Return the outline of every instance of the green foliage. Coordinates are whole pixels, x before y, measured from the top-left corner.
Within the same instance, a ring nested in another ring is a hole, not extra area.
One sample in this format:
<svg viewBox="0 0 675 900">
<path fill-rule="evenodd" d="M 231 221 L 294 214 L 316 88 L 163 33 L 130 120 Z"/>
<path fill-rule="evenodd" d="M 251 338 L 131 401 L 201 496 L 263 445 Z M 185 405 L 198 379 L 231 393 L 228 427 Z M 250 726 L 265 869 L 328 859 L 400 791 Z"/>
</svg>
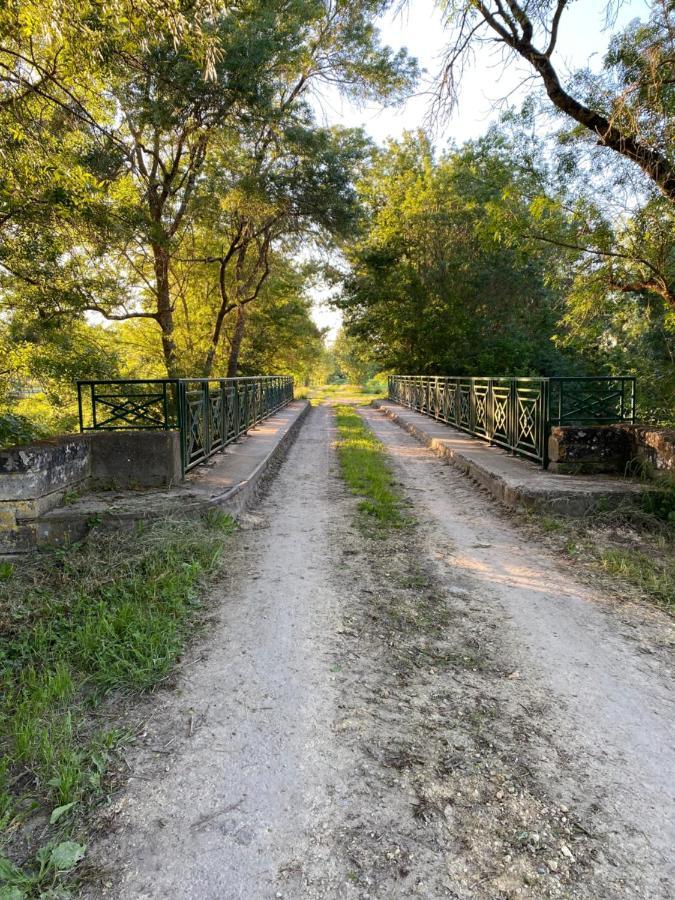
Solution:
<svg viewBox="0 0 675 900">
<path fill-rule="evenodd" d="M 254 301 L 272 263 L 293 252 L 292 238 L 316 241 L 346 233 L 357 213 L 351 175 L 366 151 L 360 133 L 318 127 L 307 98 L 312 82 L 326 81 L 351 97 L 398 99 L 409 89 L 416 75 L 415 62 L 382 46 L 372 20 L 388 5 L 378 0 L 327 5 L 306 0 L 297 3 L 248 1 L 231 8 L 209 2 L 153 4 L 116 1 L 92 6 L 21 4 L 2 15 L 0 57 L 0 149 L 4 165 L 0 180 L 0 301 L 19 323 L 36 309 L 41 320 L 67 325 L 92 310 L 112 320 L 136 319 L 158 333 L 165 372 L 183 374 L 201 345 L 200 367 L 189 374 L 210 374 L 227 336 L 223 317 L 235 318 L 240 305 Z M 228 368 L 237 369 L 237 341 L 231 347 Z"/>
<path fill-rule="evenodd" d="M 378 370 L 378 363 L 373 361 L 367 345 L 363 342 L 356 339 L 341 327 L 331 348 L 336 367 L 334 377 L 346 379 L 349 384 L 363 384 L 373 378 Z"/>
<path fill-rule="evenodd" d="M 421 135 L 410 135 L 378 154 L 371 169 L 360 185 L 362 200 L 369 214 L 364 232 L 349 251 L 351 271 L 338 304 L 345 313 L 348 331 L 360 340 L 380 369 L 425 373 L 520 375 L 563 371 L 564 361 L 552 342 L 560 297 L 547 281 L 550 251 L 528 252 L 508 240 L 500 214 L 501 196 L 524 197 L 526 184 L 499 153 L 484 142 L 448 153 L 436 162 L 426 139 Z"/>
<path fill-rule="evenodd" d="M 566 51 L 559 46 L 562 35 L 561 21 L 574 15 L 573 6 L 564 0 L 509 0 L 506 7 L 498 0 L 446 0 L 444 22 L 449 31 L 439 98 L 457 102 L 457 90 L 465 64 L 472 56 L 476 47 L 490 39 L 500 45 L 505 64 L 526 61 L 533 71 L 534 93 L 542 97 L 547 108 L 575 123 L 573 131 L 576 141 L 601 147 L 605 162 L 621 170 L 625 161 L 632 175 L 642 179 L 642 189 L 647 192 L 660 191 L 670 204 L 675 203 L 675 144 L 674 117 L 672 0 L 655 0 L 642 9 L 643 20 L 634 19 L 622 33 L 613 36 L 600 73 L 587 68 L 567 75 L 559 61 Z M 605 12 L 609 24 L 616 11 L 616 6 L 607 2 Z M 587 179 L 593 183 L 595 173 L 589 169 Z"/>
<path fill-rule="evenodd" d="M 671 472 L 658 472 L 650 462 L 642 460 L 632 461 L 628 468 L 627 474 L 641 479 L 648 484 L 649 490 L 644 493 L 643 504 L 644 512 L 649 516 L 664 522 L 673 529 L 675 535 L 675 475 Z"/>
<path fill-rule="evenodd" d="M 277 273 L 268 283 L 268 287 L 257 303 L 251 306 L 241 350 L 241 363 L 238 371 L 243 375 L 266 373 L 283 373 L 292 374 L 300 384 L 313 381 L 316 368 L 322 357 L 323 349 L 323 334 L 311 318 L 311 301 L 304 293 L 303 276 L 280 264 L 277 268 Z"/>
<path fill-rule="evenodd" d="M 656 560 L 651 556 L 637 549 L 628 549 L 610 548 L 602 551 L 599 558 L 599 563 L 604 570 L 612 575 L 623 579 L 634 585 L 651 597 L 658 603 L 671 610 L 675 610 L 675 565 L 672 558 Z"/>
<path fill-rule="evenodd" d="M 100 379 L 113 378 L 119 374 L 120 354 L 113 333 L 107 329 L 76 320 L 67 324 L 51 319 L 44 322 L 37 316 L 28 317 L 18 309 L 0 327 L 0 351 L 5 361 L 5 367 L 0 373 L 0 446 L 26 443 L 60 433 L 75 431 L 78 426 L 76 383 L 78 379 Z"/>
<path fill-rule="evenodd" d="M 335 411 L 338 433 L 336 447 L 342 475 L 351 492 L 362 498 L 359 503 L 359 510 L 364 513 L 367 521 L 374 522 L 377 527 L 401 527 L 407 522 L 402 512 L 402 500 L 395 487 L 396 483 L 388 464 L 386 451 L 359 414 L 351 407 L 344 405 L 335 405 Z"/>
<path fill-rule="evenodd" d="M 388 389 L 388 383 L 386 377 L 374 377 L 363 383 L 362 388 L 363 392 L 368 395 L 377 395 L 383 397 L 387 395 Z"/>
<path fill-rule="evenodd" d="M 651 146 L 661 149 L 672 164 L 675 160 L 675 91 L 673 87 L 673 50 L 672 3 L 668 0 L 656 0 L 647 5 L 641 18 L 634 18 L 625 29 L 612 36 L 600 74 L 580 73 L 576 79 L 586 85 L 586 97 L 590 103 L 603 111 L 610 120 L 626 134 L 634 135 Z"/>
<path fill-rule="evenodd" d="M 483 138 L 435 159 L 424 136 L 409 136 L 378 154 L 359 186 L 366 215 L 362 231 L 348 253 L 351 266 L 337 304 L 344 311 L 348 335 L 365 359 L 376 361 L 376 368 L 430 374 L 632 374 L 638 376 L 638 418 L 660 426 L 675 423 L 675 345 L 673 208 L 659 195 L 637 198 L 608 178 L 606 191 L 588 182 L 587 167 L 567 155 L 566 145 L 535 138 L 534 106 L 528 103 L 518 115 L 510 114 Z"/>
<path fill-rule="evenodd" d="M 31 417 L 7 412 L 0 414 L 0 446 L 5 447 L 29 443 L 47 437 L 50 433 L 49 429 Z"/>
<path fill-rule="evenodd" d="M 29 868 L 20 868 L 7 859 L 0 856 L 0 900 L 23 900 L 34 895 L 44 899 L 63 900 L 71 896 L 69 891 L 58 885 L 64 874 L 71 872 L 84 856 L 87 846 L 71 840 L 66 840 L 58 843 L 52 842 L 40 848 L 36 855 L 33 865 Z"/>
<path fill-rule="evenodd" d="M 200 521 L 165 521 L 135 530 L 124 539 L 111 534 L 65 550 L 50 551 L 16 565 L 0 583 L 0 618 L 4 629 L 0 644 L 0 745 L 3 763 L 0 769 L 0 817 L 18 827 L 35 805 L 50 812 L 51 835 L 60 835 L 84 805 L 101 791 L 111 755 L 121 736 L 118 731 L 93 732 L 86 711 L 101 695 L 119 688 L 136 691 L 145 690 L 167 675 L 190 632 L 199 621 L 200 587 L 206 574 L 213 571 L 233 522 L 217 514 Z M 63 843 L 42 853 L 37 873 L 24 875 L 35 886 L 44 886 L 47 875 L 70 869 L 75 847 Z M 14 870 L 8 883 L 27 889 Z M 19 770 L 25 774 L 19 783 L 14 776 Z"/>
</svg>

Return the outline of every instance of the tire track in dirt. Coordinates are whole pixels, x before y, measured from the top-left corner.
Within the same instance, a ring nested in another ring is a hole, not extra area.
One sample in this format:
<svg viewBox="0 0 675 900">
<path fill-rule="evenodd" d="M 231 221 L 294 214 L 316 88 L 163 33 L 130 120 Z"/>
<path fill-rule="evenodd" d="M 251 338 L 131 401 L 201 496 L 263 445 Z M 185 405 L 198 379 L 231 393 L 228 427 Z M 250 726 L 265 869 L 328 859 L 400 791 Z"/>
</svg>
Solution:
<svg viewBox="0 0 675 900">
<path fill-rule="evenodd" d="M 159 692 L 136 716 L 148 720 L 140 745 L 126 755 L 133 775 L 122 796 L 107 813 L 103 825 L 107 833 L 93 850 L 93 859 L 105 873 L 99 884 L 88 886 L 86 896 L 124 898 L 194 898 L 207 899 L 275 897 L 280 882 L 298 882 L 306 834 L 331 817 L 327 811 L 334 803 L 336 773 L 331 730 L 334 706 L 331 642 L 339 627 L 338 600 L 329 576 L 331 549 L 326 530 L 336 514 L 332 495 L 342 487 L 328 472 L 332 462 L 328 411 L 313 410 L 258 507 L 229 543 L 223 574 L 210 601 L 214 615 L 207 637 L 196 646 L 182 665 L 175 690 Z"/>
</svg>

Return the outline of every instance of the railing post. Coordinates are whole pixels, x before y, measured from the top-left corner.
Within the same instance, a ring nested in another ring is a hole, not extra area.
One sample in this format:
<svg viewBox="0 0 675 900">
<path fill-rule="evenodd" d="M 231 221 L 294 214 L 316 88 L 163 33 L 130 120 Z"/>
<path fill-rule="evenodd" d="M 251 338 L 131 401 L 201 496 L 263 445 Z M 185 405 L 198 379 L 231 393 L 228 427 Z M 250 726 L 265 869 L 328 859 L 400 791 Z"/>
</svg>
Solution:
<svg viewBox="0 0 675 900">
<path fill-rule="evenodd" d="M 211 433 L 210 422 L 210 405 L 209 382 L 205 381 L 202 385 L 202 400 L 203 422 L 203 449 L 206 456 L 210 453 L 211 446 L 210 431 Z"/>
<path fill-rule="evenodd" d="M 80 433 L 83 433 L 84 429 L 83 411 L 82 402 L 82 382 L 78 381 L 77 384 L 78 406 L 78 410 L 79 426 Z"/>
<path fill-rule="evenodd" d="M 162 386 L 163 388 L 163 392 L 162 396 L 163 406 L 164 430 L 168 430 L 169 428 L 168 401 L 167 403 L 167 382 L 165 381 Z"/>
<path fill-rule="evenodd" d="M 488 381 L 485 402 L 485 429 L 487 439 L 491 441 L 494 435 L 494 400 L 493 379 L 489 377 Z"/>
<path fill-rule="evenodd" d="M 224 379 L 219 379 L 220 403 L 220 431 L 222 446 L 224 446 L 227 440 L 227 406 L 226 383 Z"/>
<path fill-rule="evenodd" d="M 541 460 L 542 468 L 547 469 L 549 460 L 548 453 L 548 443 L 551 426 L 550 419 L 550 383 L 549 379 L 542 379 L 541 389 L 542 395 L 542 412 L 541 416 L 542 420 L 542 433 Z"/>
<path fill-rule="evenodd" d="M 95 384 L 92 382 L 90 382 L 90 391 L 92 414 L 92 424 L 93 430 L 97 428 L 96 401 Z"/>
<path fill-rule="evenodd" d="M 179 432 L 180 451 L 182 475 L 185 476 L 188 462 L 187 457 L 187 421 L 184 392 L 184 382 L 180 380 L 175 384 L 176 394 L 176 402 Z"/>
<path fill-rule="evenodd" d="M 475 433 L 476 411 L 475 379 L 470 377 L 469 382 L 469 430 L 471 433 Z"/>
<path fill-rule="evenodd" d="M 513 377 L 509 381 L 509 441 L 511 453 L 515 453 L 518 442 L 517 409 L 517 383 Z"/>
</svg>

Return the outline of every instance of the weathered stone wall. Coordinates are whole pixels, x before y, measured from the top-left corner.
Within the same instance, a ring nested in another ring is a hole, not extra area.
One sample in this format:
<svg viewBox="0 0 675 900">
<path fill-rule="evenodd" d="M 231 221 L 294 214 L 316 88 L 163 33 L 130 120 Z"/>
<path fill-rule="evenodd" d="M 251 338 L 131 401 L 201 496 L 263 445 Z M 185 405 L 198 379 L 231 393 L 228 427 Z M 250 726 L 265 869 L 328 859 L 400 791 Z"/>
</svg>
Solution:
<svg viewBox="0 0 675 900">
<path fill-rule="evenodd" d="M 90 472 L 90 443 L 86 435 L 62 436 L 25 446 L 0 450 L 0 552 L 16 552 L 28 549 L 35 544 L 35 518 L 62 503 L 68 492 L 79 490 L 86 485 Z"/>
<path fill-rule="evenodd" d="M 549 467 L 551 471 L 568 474 L 625 473 L 631 460 L 647 460 L 659 471 L 675 471 L 675 429 L 651 429 L 644 426 L 618 424 L 614 425 L 579 427 L 569 426 L 554 427 L 549 438 Z"/>
<path fill-rule="evenodd" d="M 675 471 L 675 429 L 653 429 L 638 425 L 626 425 L 620 427 L 628 435 L 630 447 L 630 458 L 645 460 L 652 464 L 657 471 L 670 472 Z"/>
<path fill-rule="evenodd" d="M 24 552 L 36 546 L 39 517 L 64 503 L 68 497 L 88 490 L 129 489 L 169 486 L 181 480 L 180 448 L 179 435 L 176 431 L 130 432 L 101 432 L 79 435 L 66 435 L 28 445 L 0 450 L 0 554 Z"/>
<path fill-rule="evenodd" d="M 627 434 L 610 426 L 593 426 L 585 427 L 559 426 L 552 428 L 548 443 L 549 459 L 549 467 L 551 471 L 568 474 L 587 474 L 615 472 L 623 472 L 628 459 L 630 441 Z"/>
</svg>

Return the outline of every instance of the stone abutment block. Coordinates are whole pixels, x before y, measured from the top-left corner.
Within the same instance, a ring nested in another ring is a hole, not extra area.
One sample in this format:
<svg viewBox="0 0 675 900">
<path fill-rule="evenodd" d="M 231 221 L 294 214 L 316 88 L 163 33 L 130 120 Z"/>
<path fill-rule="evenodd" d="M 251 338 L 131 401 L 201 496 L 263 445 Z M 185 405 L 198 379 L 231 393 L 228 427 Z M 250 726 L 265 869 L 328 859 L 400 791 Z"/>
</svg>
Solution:
<svg viewBox="0 0 675 900">
<path fill-rule="evenodd" d="M 78 435 L 65 435 L 27 445 L 0 450 L 0 555 L 28 551 L 40 544 L 39 519 L 46 513 L 91 489 L 128 490 L 171 486 L 181 480 L 180 437 L 178 431 L 130 432 L 100 432 Z"/>
</svg>

